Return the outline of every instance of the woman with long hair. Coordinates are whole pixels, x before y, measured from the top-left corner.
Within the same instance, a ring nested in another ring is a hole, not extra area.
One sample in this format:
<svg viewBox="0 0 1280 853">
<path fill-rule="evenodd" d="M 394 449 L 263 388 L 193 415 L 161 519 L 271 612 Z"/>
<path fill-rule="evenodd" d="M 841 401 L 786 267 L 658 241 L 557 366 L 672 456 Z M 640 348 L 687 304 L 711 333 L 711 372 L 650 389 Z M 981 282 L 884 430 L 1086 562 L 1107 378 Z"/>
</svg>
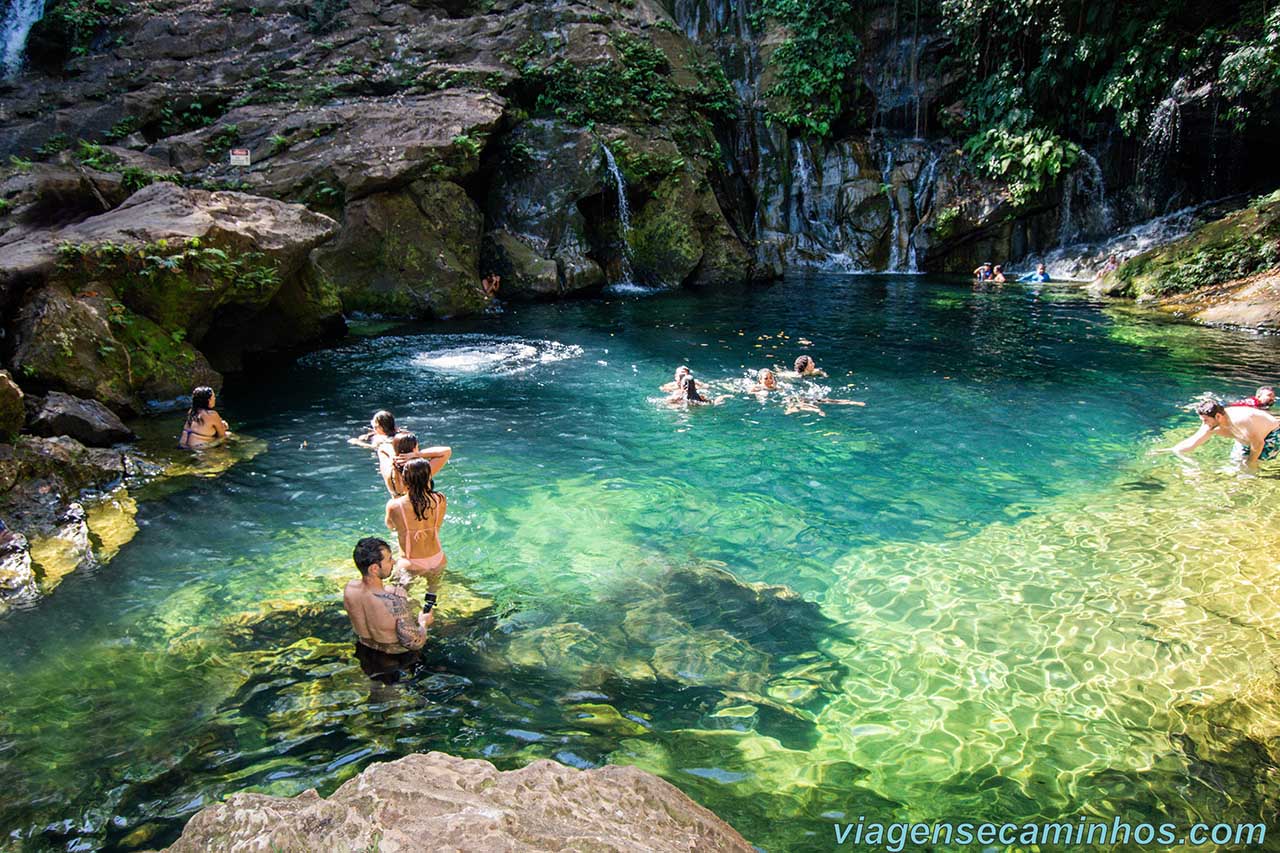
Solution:
<svg viewBox="0 0 1280 853">
<path fill-rule="evenodd" d="M 227 424 L 216 411 L 216 394 L 210 386 L 199 386 L 193 390 L 190 405 L 178 444 L 179 448 L 189 450 L 197 449 L 227 436 L 230 431 Z"/>
<path fill-rule="evenodd" d="M 396 565 L 395 575 L 406 582 L 415 577 L 428 577 L 428 591 L 435 592 L 447 561 L 439 540 L 439 530 L 446 514 L 447 502 L 445 496 L 434 489 L 432 463 L 424 459 L 411 459 L 401 465 L 399 474 L 407 493 L 387 500 L 385 520 L 387 527 L 397 533 L 401 556 Z"/>
</svg>

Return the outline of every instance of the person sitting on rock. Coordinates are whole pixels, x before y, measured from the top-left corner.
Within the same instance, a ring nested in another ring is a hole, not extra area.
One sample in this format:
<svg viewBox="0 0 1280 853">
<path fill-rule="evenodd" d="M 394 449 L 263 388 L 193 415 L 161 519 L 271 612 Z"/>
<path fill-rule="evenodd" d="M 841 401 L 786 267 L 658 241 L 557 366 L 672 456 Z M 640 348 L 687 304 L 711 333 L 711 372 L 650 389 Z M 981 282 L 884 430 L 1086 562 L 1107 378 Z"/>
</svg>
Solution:
<svg viewBox="0 0 1280 853">
<path fill-rule="evenodd" d="M 397 532 L 401 555 L 395 566 L 397 577 L 406 585 L 415 577 L 428 577 L 428 591 L 435 592 L 447 562 L 439 540 L 439 531 L 447 510 L 447 501 L 444 495 L 434 490 L 432 463 L 424 459 L 411 459 L 406 463 L 400 464 L 400 475 L 407 494 L 392 498 L 386 503 L 385 522 L 388 529 Z"/>
<path fill-rule="evenodd" d="M 673 380 L 660 386 L 659 390 L 670 393 L 673 393 L 680 389 L 684 378 L 691 375 L 691 369 L 685 365 L 681 365 L 676 368 Z"/>
<path fill-rule="evenodd" d="M 1024 274 L 1017 279 L 1020 282 L 1047 283 L 1051 280 L 1044 263 L 1039 263 L 1034 272 Z"/>
<path fill-rule="evenodd" d="M 1113 272 L 1117 269 L 1120 263 L 1117 255 L 1111 253 L 1105 263 L 1095 276 L 1095 280 L 1100 279 Z"/>
<path fill-rule="evenodd" d="M 1276 398 L 1276 394 L 1273 388 L 1269 386 L 1262 386 L 1257 389 L 1254 395 L 1229 404 L 1231 406 L 1242 406 L 1260 409 L 1270 409 L 1275 402 Z"/>
<path fill-rule="evenodd" d="M 811 377 L 809 376 L 823 377 L 827 376 L 826 372 L 821 369 L 817 368 L 816 364 L 810 356 L 806 355 L 800 355 L 794 362 L 794 372 L 801 377 Z"/>
<path fill-rule="evenodd" d="M 482 278 L 481 285 L 483 291 L 486 297 L 491 299 L 496 297 L 500 289 L 501 277 L 495 273 L 490 273 Z"/>
<path fill-rule="evenodd" d="M 190 405 L 178 444 L 179 448 L 187 450 L 194 450 L 224 438 L 230 434 L 229 426 L 215 410 L 216 398 L 214 390 L 208 386 L 199 386 L 193 390 Z"/>
<path fill-rule="evenodd" d="M 367 661 L 376 669 L 393 671 L 411 666 L 427 639 L 427 630 L 433 621 L 433 613 L 423 612 L 415 620 L 411 618 L 406 590 L 402 587 L 385 588 L 383 582 L 392 575 L 394 567 L 390 545 L 380 538 L 367 537 L 358 540 L 352 556 L 361 577 L 347 583 L 344 589 L 343 603 L 356 637 L 356 655 L 366 672 L 377 679 L 378 674 L 371 672 L 366 659 L 387 656 L 380 661 Z"/>
<path fill-rule="evenodd" d="M 1236 441 L 1232 453 L 1232 460 L 1249 471 L 1257 471 L 1258 462 L 1274 459 L 1280 455 L 1280 420 L 1265 411 L 1244 406 L 1223 407 L 1218 401 L 1208 400 L 1197 405 L 1194 410 L 1203 424 L 1196 433 L 1173 447 L 1163 450 L 1180 454 L 1190 452 L 1216 434 Z"/>
</svg>

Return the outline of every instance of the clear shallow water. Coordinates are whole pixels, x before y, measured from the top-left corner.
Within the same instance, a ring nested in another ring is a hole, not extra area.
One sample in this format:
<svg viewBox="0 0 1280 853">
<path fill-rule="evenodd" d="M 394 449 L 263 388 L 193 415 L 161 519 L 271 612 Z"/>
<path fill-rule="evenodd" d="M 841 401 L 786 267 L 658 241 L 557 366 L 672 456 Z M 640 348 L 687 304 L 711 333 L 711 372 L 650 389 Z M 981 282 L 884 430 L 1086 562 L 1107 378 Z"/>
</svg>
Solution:
<svg viewBox="0 0 1280 853">
<path fill-rule="evenodd" d="M 167 844 L 196 809 L 234 790 L 328 792 L 372 761 L 435 748 L 513 768 L 543 756 L 579 766 L 632 762 L 665 776 L 768 850 L 830 849 L 832 820 L 1034 819 L 1081 815 L 1174 821 L 1270 819 L 1280 799 L 1276 662 L 1280 657 L 1273 515 L 1280 479 L 1225 476 L 1226 443 L 1205 448 L 1196 467 L 1145 453 L 1195 425 L 1176 408 L 1204 390 L 1244 394 L 1274 375 L 1280 340 L 1166 324 L 1132 312 L 1098 308 L 1069 291 L 974 291 L 925 278 L 808 277 L 760 291 L 520 307 L 444 333 L 431 326 L 349 343 L 231 384 L 221 406 L 236 429 L 266 441 L 267 450 L 216 479 L 189 478 L 138 504 L 139 534 L 100 572 L 69 577 L 41 607 L 0 621 L 0 827 L 23 847 L 132 849 Z M 456 456 L 437 481 L 451 502 L 442 540 L 451 560 L 437 632 L 416 680 L 374 689 L 355 663 L 340 599 L 356 537 L 380 533 L 384 493 L 369 455 L 344 444 L 383 405 L 427 442 L 452 444 Z M 751 367 L 790 362 L 803 350 L 832 374 L 821 385 L 869 405 L 786 416 L 779 401 L 742 396 L 686 413 L 650 401 L 677 363 L 688 363 L 704 383 L 729 385 Z"/>
</svg>

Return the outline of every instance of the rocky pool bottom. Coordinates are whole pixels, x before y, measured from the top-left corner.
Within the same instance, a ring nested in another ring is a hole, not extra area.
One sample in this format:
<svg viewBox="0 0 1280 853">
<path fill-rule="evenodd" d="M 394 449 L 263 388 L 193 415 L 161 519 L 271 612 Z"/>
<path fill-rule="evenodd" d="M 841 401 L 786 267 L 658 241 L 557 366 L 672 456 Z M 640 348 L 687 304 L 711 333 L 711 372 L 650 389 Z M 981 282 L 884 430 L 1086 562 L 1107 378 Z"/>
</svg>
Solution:
<svg viewBox="0 0 1280 853">
<path fill-rule="evenodd" d="M 1024 820 L 1084 816 L 1179 823 L 1266 820 L 1280 807 L 1274 513 L 1280 479 L 1223 474 L 1226 447 L 1206 448 L 1194 466 L 1146 453 L 1191 426 L 1177 408 L 1202 391 L 1247 392 L 1276 364 L 1277 340 L 1166 324 L 1137 313 L 1102 309 L 1067 290 L 982 292 L 921 278 L 796 278 L 768 291 L 540 306 L 489 317 L 457 330 L 384 329 L 228 387 L 224 414 L 266 448 L 215 478 L 180 477 L 136 505 L 137 534 L 101 569 L 67 576 L 47 601 L 0 623 L 8 651 L 0 667 L 0 825 L 20 849 L 142 849 L 172 842 L 192 813 L 234 791 L 328 793 L 373 761 L 436 749 L 514 769 L 540 757 L 579 767 L 631 763 L 669 779 L 765 850 L 829 849 L 834 820 Z M 451 562 L 434 640 L 416 677 L 393 686 L 373 685 L 358 667 L 337 591 L 351 575 L 350 543 L 380 528 L 382 495 L 369 459 L 344 443 L 380 404 L 456 455 L 437 483 L 451 498 L 443 540 Z M 829 370 L 831 392 L 867 400 L 868 408 L 786 417 L 777 403 L 739 396 L 716 408 L 672 412 L 647 400 L 676 363 L 690 363 L 702 380 L 730 385 L 749 366 L 786 361 L 803 349 Z"/>
</svg>

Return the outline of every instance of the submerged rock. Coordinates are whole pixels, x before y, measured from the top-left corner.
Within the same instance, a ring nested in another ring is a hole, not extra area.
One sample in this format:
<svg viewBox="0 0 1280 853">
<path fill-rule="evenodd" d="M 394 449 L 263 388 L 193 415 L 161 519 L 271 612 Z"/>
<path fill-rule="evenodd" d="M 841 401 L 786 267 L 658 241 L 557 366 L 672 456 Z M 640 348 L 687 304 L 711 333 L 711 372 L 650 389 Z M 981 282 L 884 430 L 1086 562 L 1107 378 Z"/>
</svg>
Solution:
<svg viewBox="0 0 1280 853">
<path fill-rule="evenodd" d="M 37 435 L 46 436 L 66 435 L 89 447 L 105 447 L 133 439 L 134 435 L 112 411 L 96 400 L 86 400 L 53 390 L 44 398 L 30 422 L 30 430 Z"/>
<path fill-rule="evenodd" d="M 12 533 L 0 546 L 0 615 L 11 606 L 29 604 L 39 599 L 40 594 L 32 564 L 29 544 L 25 537 L 19 534 Z"/>
<path fill-rule="evenodd" d="M 180 839 L 168 849 L 172 853 L 218 849 L 228 851 L 270 849 L 286 851 L 381 849 L 417 849 L 428 839 L 446 840 L 449 848 L 468 851 L 520 850 L 673 851 L 703 850 L 748 853 L 753 849 L 736 831 L 668 783 L 638 768 L 609 766 L 584 772 L 542 759 L 519 770 L 500 772 L 488 761 L 460 759 L 437 751 L 370 766 L 325 799 L 311 790 L 291 799 L 255 794 L 235 794 L 225 803 L 205 808 L 189 821 Z"/>
</svg>

